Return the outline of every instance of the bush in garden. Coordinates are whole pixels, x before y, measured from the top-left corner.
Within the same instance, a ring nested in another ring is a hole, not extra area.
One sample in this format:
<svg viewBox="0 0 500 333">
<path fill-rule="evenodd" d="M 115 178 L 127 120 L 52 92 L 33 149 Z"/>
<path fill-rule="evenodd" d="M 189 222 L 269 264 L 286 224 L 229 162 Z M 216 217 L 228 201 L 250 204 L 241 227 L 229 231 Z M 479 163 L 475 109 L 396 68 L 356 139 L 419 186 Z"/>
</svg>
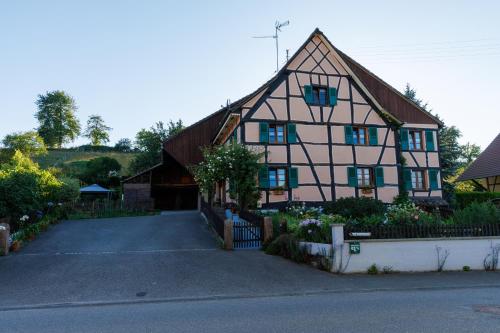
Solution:
<svg viewBox="0 0 500 333">
<path fill-rule="evenodd" d="M 296 236 L 300 239 L 305 241 L 310 242 L 322 243 L 325 238 L 323 224 L 322 222 L 316 219 L 305 219 L 299 223 L 298 230 L 297 228 Z"/>
<path fill-rule="evenodd" d="M 375 199 L 363 197 L 358 198 L 352 197 L 346 198 L 341 198 L 335 201 L 330 202 L 325 205 L 324 213 L 329 214 L 341 215 L 345 217 L 357 219 L 372 215 L 381 215 L 384 213 L 385 209 L 384 203 L 382 201 Z"/>
<path fill-rule="evenodd" d="M 370 216 L 366 216 L 359 219 L 355 219 L 348 221 L 348 225 L 352 226 L 361 227 L 375 227 L 383 225 L 387 222 L 387 218 L 383 215 L 372 215 Z"/>
<path fill-rule="evenodd" d="M 436 218 L 432 215 L 427 213 L 418 207 L 412 202 L 407 201 L 396 205 L 392 205 L 388 207 L 386 215 L 387 217 L 387 223 L 394 225 L 420 225 L 436 223 L 437 222 Z"/>
<path fill-rule="evenodd" d="M 493 204 L 489 202 L 484 202 L 480 203 L 476 202 L 472 202 L 472 203 L 463 209 L 456 211 L 452 218 L 454 224 L 487 224 L 500 223 L 500 212 L 498 208 Z"/>
<path fill-rule="evenodd" d="M 78 194 L 75 190 L 75 183 L 70 184 L 69 180 L 60 180 L 50 171 L 40 169 L 38 165 L 25 156 L 21 152 L 17 151 L 9 162 L 1 165 L 0 170 L 0 216 L 11 216 L 12 230 L 19 228 L 19 218 L 24 215 L 30 215 L 37 211 L 43 211 L 47 209 L 47 205 L 48 201 L 63 202 L 71 200 Z"/>
<path fill-rule="evenodd" d="M 322 212 L 322 208 L 312 207 L 307 207 L 304 201 L 301 203 L 293 203 L 289 204 L 286 208 L 286 212 L 287 214 L 296 218 L 304 219 L 311 218 L 318 218 L 321 214 Z"/>
<path fill-rule="evenodd" d="M 486 202 L 496 198 L 500 198 L 500 192 L 491 192 L 486 191 L 482 192 L 458 192 L 455 194 L 457 206 L 457 208 L 462 209 L 474 202 Z"/>
<path fill-rule="evenodd" d="M 266 248 L 265 253 L 271 255 L 278 255 L 296 262 L 301 263 L 309 262 L 311 258 L 309 254 L 307 253 L 307 249 L 299 246 L 299 243 L 296 237 L 292 234 L 283 234 L 270 243 Z"/>
</svg>

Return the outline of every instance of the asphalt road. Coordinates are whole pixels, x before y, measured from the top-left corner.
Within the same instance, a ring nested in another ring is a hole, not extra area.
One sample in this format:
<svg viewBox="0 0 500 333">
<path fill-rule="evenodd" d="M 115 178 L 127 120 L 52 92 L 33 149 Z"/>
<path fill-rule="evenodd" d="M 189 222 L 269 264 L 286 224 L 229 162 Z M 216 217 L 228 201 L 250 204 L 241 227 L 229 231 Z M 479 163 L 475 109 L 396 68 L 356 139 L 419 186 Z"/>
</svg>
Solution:
<svg viewBox="0 0 500 333">
<path fill-rule="evenodd" d="M 183 212 L 160 216 L 90 220 L 67 221 L 53 227 L 18 253 L 0 259 L 0 332 L 121 332 L 272 331 L 320 331 L 359 332 L 382 331 L 435 332 L 454 331 L 500 332 L 499 309 L 494 307 L 490 312 L 479 312 L 479 305 L 500 306 L 500 273 L 482 272 L 369 275 L 335 275 L 256 251 L 223 251 L 218 248 L 214 239 L 197 212 Z"/>
<path fill-rule="evenodd" d="M 74 332 L 249 332 L 463 332 L 500 332 L 500 288 L 473 288 L 456 290 L 435 290 L 333 293 L 301 296 L 244 298 L 197 301 L 167 302 L 54 308 L 8 311 L 0 311 L 0 332 L 35 332 L 39 333 Z"/>
</svg>

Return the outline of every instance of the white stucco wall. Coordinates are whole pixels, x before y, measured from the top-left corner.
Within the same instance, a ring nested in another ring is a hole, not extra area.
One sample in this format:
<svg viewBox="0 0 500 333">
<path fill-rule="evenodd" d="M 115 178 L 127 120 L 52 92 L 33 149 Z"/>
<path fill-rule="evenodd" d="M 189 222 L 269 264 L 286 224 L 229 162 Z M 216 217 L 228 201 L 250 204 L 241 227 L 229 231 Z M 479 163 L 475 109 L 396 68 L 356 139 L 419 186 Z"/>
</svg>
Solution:
<svg viewBox="0 0 500 333">
<path fill-rule="evenodd" d="M 438 266 L 438 259 L 436 247 L 440 247 L 442 255 L 448 250 L 449 254 L 444 266 L 443 270 L 462 270 L 463 266 L 468 266 L 472 269 L 479 270 L 484 270 L 483 262 L 485 258 L 491 251 L 492 246 L 500 245 L 500 237 L 471 237 L 467 238 L 423 239 L 381 240 L 368 240 L 360 241 L 361 250 L 359 254 L 351 254 L 349 264 L 345 272 L 350 273 L 366 272 L 369 266 L 375 263 L 380 270 L 385 266 L 391 266 L 393 271 L 410 272 L 436 271 Z M 349 241 L 345 241 L 343 248 L 343 256 L 344 263 L 349 258 Z"/>
</svg>

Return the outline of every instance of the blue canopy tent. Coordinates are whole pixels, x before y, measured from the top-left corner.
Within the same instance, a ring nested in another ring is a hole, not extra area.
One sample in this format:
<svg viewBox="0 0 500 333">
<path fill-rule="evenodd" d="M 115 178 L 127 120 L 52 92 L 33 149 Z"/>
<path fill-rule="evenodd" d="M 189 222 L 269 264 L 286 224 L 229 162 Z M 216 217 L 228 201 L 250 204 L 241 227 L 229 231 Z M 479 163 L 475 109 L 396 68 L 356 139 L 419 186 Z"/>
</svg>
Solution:
<svg viewBox="0 0 500 333">
<path fill-rule="evenodd" d="M 80 194 L 82 195 L 94 197 L 104 197 L 104 196 L 110 199 L 113 192 L 113 190 L 110 190 L 100 186 L 101 185 L 95 184 L 93 184 L 88 186 L 80 188 Z"/>
</svg>

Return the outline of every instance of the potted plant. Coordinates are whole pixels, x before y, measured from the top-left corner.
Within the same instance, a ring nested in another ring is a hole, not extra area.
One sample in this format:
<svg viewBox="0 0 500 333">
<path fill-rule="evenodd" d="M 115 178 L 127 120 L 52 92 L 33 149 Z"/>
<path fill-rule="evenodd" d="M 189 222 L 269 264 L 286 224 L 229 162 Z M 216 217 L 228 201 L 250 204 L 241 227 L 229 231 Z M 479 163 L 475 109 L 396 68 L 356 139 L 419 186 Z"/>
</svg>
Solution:
<svg viewBox="0 0 500 333">
<path fill-rule="evenodd" d="M 367 187 L 362 187 L 361 190 L 362 194 L 372 194 L 373 192 L 373 188 L 366 186 Z"/>
<path fill-rule="evenodd" d="M 22 241 L 15 239 L 17 240 L 13 240 L 11 245 L 10 247 L 10 251 L 14 252 L 18 251 L 21 247 L 22 245 Z"/>
<path fill-rule="evenodd" d="M 239 214 L 240 210 L 238 206 L 236 205 L 234 205 L 232 218 L 234 223 L 235 223 L 235 224 L 239 222 Z"/>
<path fill-rule="evenodd" d="M 284 191 L 284 188 L 280 186 L 277 187 L 273 189 L 273 194 L 276 195 L 283 195 Z"/>
</svg>

